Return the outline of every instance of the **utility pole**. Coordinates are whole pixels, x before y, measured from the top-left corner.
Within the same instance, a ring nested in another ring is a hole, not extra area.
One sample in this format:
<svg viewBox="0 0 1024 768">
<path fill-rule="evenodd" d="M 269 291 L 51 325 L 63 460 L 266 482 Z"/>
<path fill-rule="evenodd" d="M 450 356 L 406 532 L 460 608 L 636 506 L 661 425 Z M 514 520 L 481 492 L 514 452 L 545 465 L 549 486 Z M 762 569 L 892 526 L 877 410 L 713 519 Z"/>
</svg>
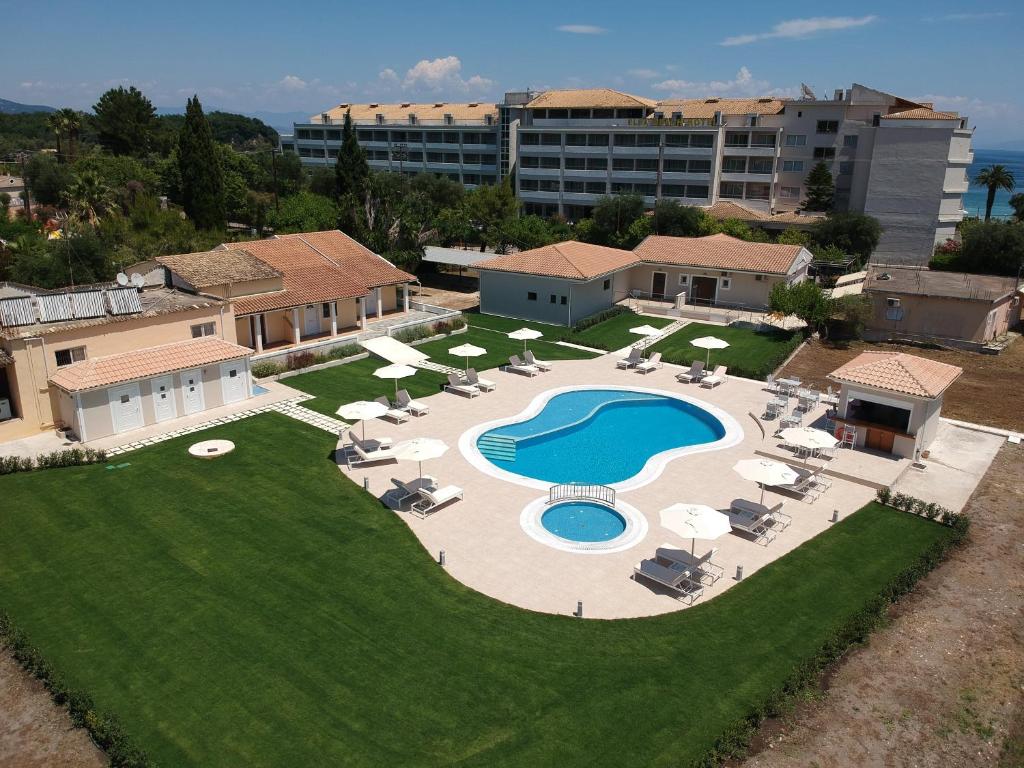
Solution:
<svg viewBox="0 0 1024 768">
<path fill-rule="evenodd" d="M 29 184 L 25 169 L 25 152 L 18 152 L 18 159 L 20 163 L 22 180 L 24 189 L 23 194 L 23 200 L 26 213 L 26 220 L 31 223 L 32 217 Z"/>
<path fill-rule="evenodd" d="M 279 213 L 278 176 L 277 178 L 276 159 L 277 151 L 276 147 L 271 149 L 272 159 L 272 170 L 274 193 L 275 211 Z"/>
</svg>

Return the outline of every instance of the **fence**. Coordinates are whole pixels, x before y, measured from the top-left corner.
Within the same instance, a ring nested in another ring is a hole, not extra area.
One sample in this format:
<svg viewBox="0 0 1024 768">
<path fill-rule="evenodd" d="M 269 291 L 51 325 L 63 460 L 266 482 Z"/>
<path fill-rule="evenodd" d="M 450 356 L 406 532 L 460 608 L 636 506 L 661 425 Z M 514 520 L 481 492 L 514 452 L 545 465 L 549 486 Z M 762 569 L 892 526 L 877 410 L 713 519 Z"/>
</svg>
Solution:
<svg viewBox="0 0 1024 768">
<path fill-rule="evenodd" d="M 552 486 L 549 490 L 549 497 L 548 504 L 571 499 L 579 499 L 596 501 L 614 507 L 616 495 L 615 490 L 607 486 L 596 484 L 564 483 Z"/>
<path fill-rule="evenodd" d="M 462 315 L 461 311 L 415 302 L 410 302 L 410 310 L 429 313 L 429 317 L 421 317 L 392 325 L 387 328 L 387 335 L 393 337 L 397 331 L 417 326 L 430 325 L 439 322 L 456 318 Z"/>
</svg>

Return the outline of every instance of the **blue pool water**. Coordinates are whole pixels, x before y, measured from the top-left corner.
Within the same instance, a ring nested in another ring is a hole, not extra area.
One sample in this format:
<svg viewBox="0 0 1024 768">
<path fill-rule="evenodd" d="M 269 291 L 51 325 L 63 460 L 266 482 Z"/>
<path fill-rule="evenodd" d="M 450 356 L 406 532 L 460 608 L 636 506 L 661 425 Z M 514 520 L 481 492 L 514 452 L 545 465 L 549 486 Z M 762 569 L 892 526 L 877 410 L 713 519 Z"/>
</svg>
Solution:
<svg viewBox="0 0 1024 768">
<path fill-rule="evenodd" d="M 266 388 L 257 384 L 253 384 L 253 396 L 259 396 L 270 391 Z"/>
<path fill-rule="evenodd" d="M 572 482 L 610 484 L 624 481 L 637 474 L 652 456 L 667 450 L 717 441 L 725 435 L 725 429 L 719 420 L 699 406 L 666 396 L 636 391 L 591 389 L 562 393 L 551 398 L 540 412 L 530 419 L 494 428 L 477 437 L 477 446 L 483 456 L 503 470 L 550 483 Z"/>
<path fill-rule="evenodd" d="M 613 539 L 622 534 L 626 527 L 626 520 L 611 508 L 600 504 L 584 502 L 573 502 L 554 505 L 542 514 L 541 523 L 547 531 L 564 539 L 579 542 L 601 542 Z"/>
</svg>

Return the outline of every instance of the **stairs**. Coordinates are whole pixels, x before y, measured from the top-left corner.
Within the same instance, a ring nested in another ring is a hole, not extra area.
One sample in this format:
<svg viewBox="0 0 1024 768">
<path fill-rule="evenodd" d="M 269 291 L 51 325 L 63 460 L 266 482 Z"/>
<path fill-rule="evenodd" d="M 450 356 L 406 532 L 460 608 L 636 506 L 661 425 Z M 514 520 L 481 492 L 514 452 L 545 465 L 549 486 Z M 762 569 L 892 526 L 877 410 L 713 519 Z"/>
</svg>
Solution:
<svg viewBox="0 0 1024 768">
<path fill-rule="evenodd" d="M 485 435 L 478 440 L 477 446 L 483 456 L 489 459 L 504 461 L 514 461 L 516 457 L 516 443 L 514 439 L 509 437 L 496 435 Z"/>
<path fill-rule="evenodd" d="M 454 373 L 460 376 L 464 376 L 464 371 L 454 367 L 441 364 L 429 360 L 425 360 L 413 364 L 413 367 L 419 368 L 425 370 L 429 370 L 448 375 L 446 374 Z"/>
<path fill-rule="evenodd" d="M 682 328 L 687 325 L 692 321 L 688 319 L 678 319 L 663 328 L 657 336 L 644 337 L 638 342 L 632 346 L 645 349 Z"/>
</svg>

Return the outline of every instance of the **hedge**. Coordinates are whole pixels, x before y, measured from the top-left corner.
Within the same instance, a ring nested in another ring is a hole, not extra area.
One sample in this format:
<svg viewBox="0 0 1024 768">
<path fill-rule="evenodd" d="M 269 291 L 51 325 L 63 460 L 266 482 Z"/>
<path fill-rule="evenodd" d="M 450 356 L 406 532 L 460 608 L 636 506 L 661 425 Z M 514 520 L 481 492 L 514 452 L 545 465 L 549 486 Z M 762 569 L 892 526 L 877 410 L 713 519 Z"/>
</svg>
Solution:
<svg viewBox="0 0 1024 768">
<path fill-rule="evenodd" d="M 70 448 L 37 455 L 35 458 L 14 456 L 0 456 L 0 475 L 10 474 L 21 472 L 75 466 L 105 462 L 107 458 L 106 451 L 89 448 Z"/>
</svg>

